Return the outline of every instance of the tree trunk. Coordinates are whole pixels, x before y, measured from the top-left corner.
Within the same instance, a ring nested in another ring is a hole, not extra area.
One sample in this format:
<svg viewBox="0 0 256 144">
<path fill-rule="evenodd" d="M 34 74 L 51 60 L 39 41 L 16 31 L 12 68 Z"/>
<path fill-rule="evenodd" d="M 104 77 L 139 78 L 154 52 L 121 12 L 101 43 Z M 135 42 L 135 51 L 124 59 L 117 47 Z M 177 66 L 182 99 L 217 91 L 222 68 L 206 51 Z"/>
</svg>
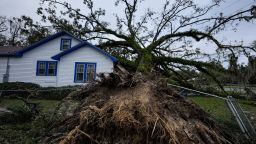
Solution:
<svg viewBox="0 0 256 144">
<path fill-rule="evenodd" d="M 150 74 L 154 65 L 154 58 L 153 54 L 149 51 L 148 50 L 144 50 L 143 52 L 142 50 L 142 53 L 138 60 L 138 66 L 137 71 L 141 72 L 145 74 Z"/>
</svg>

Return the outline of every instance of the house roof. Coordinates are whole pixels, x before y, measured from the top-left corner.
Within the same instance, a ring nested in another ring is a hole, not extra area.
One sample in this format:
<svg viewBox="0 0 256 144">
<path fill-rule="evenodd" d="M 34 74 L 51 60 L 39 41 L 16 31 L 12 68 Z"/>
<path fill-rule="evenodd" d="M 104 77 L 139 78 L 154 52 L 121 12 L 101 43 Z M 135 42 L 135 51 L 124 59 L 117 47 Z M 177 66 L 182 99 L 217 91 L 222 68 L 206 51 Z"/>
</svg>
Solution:
<svg viewBox="0 0 256 144">
<path fill-rule="evenodd" d="M 59 32 L 50 36 L 47 37 L 29 46 L 25 48 L 20 51 L 17 52 L 17 56 L 22 56 L 23 54 L 24 53 L 33 49 L 52 40 L 61 36 L 66 35 L 67 35 L 75 39 L 76 39 L 81 42 L 84 40 L 77 38 L 68 32 L 64 31 L 60 31 L 62 32 Z"/>
<path fill-rule="evenodd" d="M 10 46 L 0 46 L 0 56 L 13 56 L 19 51 L 23 48 L 22 47 Z"/>
<path fill-rule="evenodd" d="M 77 38 L 68 32 L 64 31 L 62 31 L 47 37 L 25 48 L 8 46 L 0 46 L 0 56 L 13 56 L 20 57 L 25 53 L 35 48 L 52 40 L 61 36 L 66 35 L 67 35 L 75 39 L 76 39 L 81 42 L 81 43 L 65 51 L 61 52 L 60 53 L 53 56 L 52 59 L 56 60 L 60 60 L 61 57 L 74 51 L 78 49 L 79 49 L 84 46 L 88 46 L 98 51 L 104 55 L 110 58 L 113 62 L 117 62 L 118 60 L 118 59 L 112 56 L 106 52 L 99 48 L 93 45 L 88 42 L 84 41 L 81 39 Z"/>
<path fill-rule="evenodd" d="M 18 57 L 23 55 L 24 53 L 29 51 L 35 48 L 52 40 L 61 36 L 66 35 L 67 35 L 73 38 L 79 40 L 77 41 L 83 42 L 83 40 L 78 38 L 77 38 L 68 32 L 64 31 L 60 31 L 62 32 L 59 32 L 55 34 L 49 36 L 35 43 L 30 45 L 30 46 L 24 48 L 20 48 L 20 49 L 15 47 L 14 49 L 14 47 L 10 48 L 10 52 L 5 52 L 8 50 L 0 50 L 4 52 L 0 52 L 0 56 L 18 56 Z M 7 46 L 10 47 L 12 46 Z"/>
<path fill-rule="evenodd" d="M 60 53 L 53 56 L 52 59 L 56 60 L 60 60 L 61 57 L 70 53 L 83 47 L 84 46 L 88 46 L 96 50 L 106 56 L 110 58 L 113 62 L 117 62 L 119 60 L 101 49 L 95 46 L 88 42 L 85 41 L 65 51 L 61 52 Z"/>
</svg>

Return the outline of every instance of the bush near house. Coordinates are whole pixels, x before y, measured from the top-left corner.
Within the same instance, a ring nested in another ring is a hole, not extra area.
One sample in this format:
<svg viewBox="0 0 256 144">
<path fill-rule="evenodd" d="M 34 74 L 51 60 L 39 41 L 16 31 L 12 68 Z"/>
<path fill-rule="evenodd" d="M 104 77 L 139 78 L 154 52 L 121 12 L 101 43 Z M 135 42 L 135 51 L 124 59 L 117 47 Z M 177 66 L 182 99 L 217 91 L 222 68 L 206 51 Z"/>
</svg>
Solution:
<svg viewBox="0 0 256 144">
<path fill-rule="evenodd" d="M 40 87 L 39 85 L 31 83 L 17 82 L 12 82 L 8 83 L 0 83 L 0 90 L 14 90 L 14 91 L 4 91 L 2 92 L 2 96 L 8 96 L 9 98 L 17 96 L 21 97 L 25 97 L 29 95 L 30 94 L 28 90 L 32 90 L 39 89 Z M 20 92 L 15 91 L 16 90 L 27 90 L 25 91 L 18 91 Z"/>
<path fill-rule="evenodd" d="M 15 82 L 11 82 L 9 83 L 0 83 L 0 90 L 15 90 L 13 91 L 3 91 L 1 97 L 10 98 L 15 98 L 19 97 L 26 98 L 29 96 L 32 98 L 41 99 L 62 100 L 65 97 L 72 91 L 76 88 L 76 86 L 58 87 L 60 88 L 52 87 L 42 87 L 38 85 L 33 83 Z M 26 90 L 24 91 L 16 91 L 18 90 Z"/>
<path fill-rule="evenodd" d="M 40 141 L 42 137 L 46 137 L 48 133 L 49 130 L 53 128 L 53 125 L 62 121 L 63 117 L 61 114 L 58 113 L 56 114 L 52 112 L 54 111 L 56 106 L 58 105 L 59 101 L 53 100 L 31 100 L 31 102 L 38 103 L 39 103 L 40 109 L 40 113 L 39 113 L 35 115 L 21 100 L 13 99 L 4 99 L 4 100 L 0 102 L 0 107 L 6 107 L 7 109 L 12 111 L 12 113 L 0 113 L 0 144 L 5 143 L 26 144 L 30 144 L 43 143 Z"/>
<path fill-rule="evenodd" d="M 31 121 L 34 115 L 33 113 L 27 106 L 23 105 L 24 106 L 15 106 L 11 108 L 7 108 L 12 112 L 8 113 L 5 113 L 1 114 L 0 112 L 0 124 L 15 123 L 22 123 Z"/>
</svg>

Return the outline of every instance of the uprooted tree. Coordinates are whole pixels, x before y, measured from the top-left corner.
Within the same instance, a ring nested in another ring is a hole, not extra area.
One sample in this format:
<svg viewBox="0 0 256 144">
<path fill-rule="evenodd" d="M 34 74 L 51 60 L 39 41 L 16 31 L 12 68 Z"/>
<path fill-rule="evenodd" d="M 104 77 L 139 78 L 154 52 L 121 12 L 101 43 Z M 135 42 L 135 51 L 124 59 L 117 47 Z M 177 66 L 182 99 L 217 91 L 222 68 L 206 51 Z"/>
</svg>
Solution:
<svg viewBox="0 0 256 144">
<path fill-rule="evenodd" d="M 233 136 L 238 133 L 230 133 L 229 130 L 222 127 L 218 124 L 205 112 L 195 104 L 174 92 L 172 88 L 166 86 L 166 82 L 159 80 L 149 80 L 138 74 L 135 80 L 131 79 L 132 75 L 124 69 L 117 66 L 116 71 L 107 77 L 100 75 L 101 81 L 97 83 L 92 83 L 83 88 L 71 93 L 67 96 L 66 100 L 79 99 L 81 103 L 76 109 L 72 115 L 61 122 L 53 125 L 50 132 L 45 138 L 43 143 L 77 144 L 82 143 L 132 143 L 136 144 L 145 143 L 203 143 L 207 144 L 210 143 L 237 143 L 237 139 Z M 67 105 L 68 103 L 62 104 Z"/>
<path fill-rule="evenodd" d="M 69 31 L 78 36 L 87 40 L 93 40 L 97 43 L 99 47 L 103 48 L 117 57 L 121 62 L 134 68 L 138 67 L 138 71 L 149 73 L 152 69 L 164 72 L 167 76 L 171 73 L 177 77 L 181 81 L 183 77 L 176 70 L 184 70 L 187 68 L 194 68 L 210 76 L 216 80 L 214 76 L 210 73 L 210 69 L 216 69 L 213 65 L 205 62 L 193 60 L 203 54 L 199 49 L 192 49 L 193 42 L 206 40 L 211 43 L 215 44 L 218 53 L 226 54 L 248 54 L 250 50 L 255 52 L 255 48 L 248 46 L 243 46 L 243 43 L 227 44 L 223 43 L 215 37 L 217 33 L 241 21 L 254 21 L 255 15 L 255 6 L 243 11 L 238 12 L 230 15 L 226 15 L 222 13 L 216 16 L 210 16 L 209 13 L 215 8 L 222 4 L 223 0 L 215 0 L 210 4 L 206 6 L 201 6 L 192 0 L 188 0 L 164 1 L 161 11 L 153 11 L 149 8 L 143 8 L 144 0 L 116 0 L 114 4 L 118 10 L 123 9 L 123 13 L 115 14 L 115 20 L 107 21 L 104 20 L 106 12 L 103 8 L 95 8 L 94 4 L 92 0 L 84 0 L 82 10 L 78 8 L 74 8 L 70 3 L 59 0 L 41 0 L 42 4 L 37 13 L 42 16 L 44 21 L 49 21 L 55 29 L 63 29 Z M 58 11 L 55 8 L 64 7 L 64 10 Z M 145 10 L 143 15 L 141 9 Z"/>
<path fill-rule="evenodd" d="M 188 68 L 192 68 L 207 74 L 217 81 L 215 77 L 209 72 L 215 68 L 214 64 L 201 61 L 197 61 L 192 58 L 201 55 L 200 50 L 191 48 L 194 41 L 201 41 L 206 40 L 216 45 L 218 53 L 234 54 L 243 53 L 248 55 L 250 51 L 255 51 L 255 48 L 244 46 L 240 42 L 233 45 L 223 43 L 214 36 L 228 26 L 228 24 L 244 20 L 253 22 L 255 7 L 227 16 L 223 14 L 216 16 L 208 16 L 209 12 L 220 4 L 222 1 L 216 0 L 208 6 L 202 7 L 191 0 L 164 1 L 161 12 L 155 12 L 149 9 L 145 10 L 145 14 L 141 14 L 141 7 L 143 7 L 143 0 L 116 0 L 114 4 L 118 8 L 123 9 L 123 13 L 116 14 L 114 20 L 108 22 L 104 21 L 105 10 L 101 8 L 96 9 L 92 0 L 83 0 L 84 6 L 83 10 L 72 7 L 69 3 L 58 0 L 42 0 L 42 7 L 38 8 L 38 14 L 42 16 L 43 20 L 51 23 L 54 29 L 66 30 L 84 39 L 96 42 L 98 46 L 106 50 L 117 57 L 123 64 L 143 73 L 146 75 L 154 71 L 159 71 L 164 74 L 169 75 L 176 75 L 176 80 L 182 80 L 183 75 L 176 70 L 184 71 Z M 166 86 L 166 81 L 153 78 L 149 80 L 140 75 L 132 75 L 118 65 L 117 64 L 116 71 L 107 77 L 101 75 L 102 80 L 96 83 L 92 83 L 83 88 L 71 93 L 66 99 L 79 99 L 81 103 L 76 109 L 71 117 L 67 118 L 62 122 L 53 126 L 51 133 L 45 140 L 45 143 L 53 143 L 58 142 L 63 143 L 229 143 L 236 142 L 231 136 L 206 113 L 196 105 L 190 101 L 176 94 L 171 88 Z M 60 7 L 65 7 L 60 11 L 55 11 Z"/>
</svg>

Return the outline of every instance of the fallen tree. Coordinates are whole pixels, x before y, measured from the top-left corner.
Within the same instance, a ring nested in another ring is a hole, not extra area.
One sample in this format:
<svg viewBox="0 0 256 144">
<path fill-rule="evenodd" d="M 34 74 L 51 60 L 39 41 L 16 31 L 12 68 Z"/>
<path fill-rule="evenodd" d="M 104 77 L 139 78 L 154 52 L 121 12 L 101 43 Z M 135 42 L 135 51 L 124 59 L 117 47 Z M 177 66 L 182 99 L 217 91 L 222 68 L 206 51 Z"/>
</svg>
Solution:
<svg viewBox="0 0 256 144">
<path fill-rule="evenodd" d="M 101 82 L 93 83 L 78 91 L 71 93 L 67 98 L 82 99 L 80 105 L 75 111 L 73 115 L 57 125 L 52 131 L 53 134 L 45 139 L 44 143 L 54 143 L 58 142 L 62 144 L 71 143 L 208 143 L 234 143 L 236 142 L 231 135 L 225 132 L 222 127 L 215 122 L 210 116 L 194 103 L 177 94 L 170 88 L 166 84 L 165 80 L 150 80 L 137 74 L 133 76 L 121 69 L 119 71 L 111 74 L 106 78 L 103 74 Z"/>
<path fill-rule="evenodd" d="M 255 22 L 256 14 L 255 15 L 256 7 L 250 4 L 243 9 L 233 13 L 215 13 L 219 6 L 224 5 L 224 0 L 216 0 L 210 1 L 205 4 L 192 0 L 161 0 L 153 6 L 157 9 L 152 9 L 152 2 L 141 0 L 116 0 L 109 2 L 113 7 L 110 11 L 106 10 L 107 6 L 100 7 L 98 2 L 91 0 L 83 0 L 77 8 L 74 3 L 61 0 L 39 0 L 42 2 L 36 13 L 42 17 L 43 22 L 49 22 L 56 31 L 65 30 L 70 32 L 78 37 L 93 43 L 116 57 L 120 62 L 134 70 L 136 69 L 144 74 L 150 74 L 152 70 L 160 72 L 177 83 L 184 85 L 189 83 L 186 75 L 191 75 L 191 70 L 199 71 L 208 76 L 223 89 L 219 80 L 214 72 L 226 72 L 224 69 L 213 63 L 215 58 L 219 62 L 227 58 L 228 55 L 240 56 L 241 55 L 247 56 L 254 55 L 256 50 L 253 46 L 246 46 L 243 42 L 224 40 L 219 38 L 218 34 L 226 30 L 237 29 L 239 24 L 243 21 L 246 22 Z M 218 56 L 214 57 L 210 54 L 210 50 L 214 50 Z M 206 41 L 207 45 L 203 45 Z M 197 47 L 198 43 L 201 46 Z"/>
</svg>

